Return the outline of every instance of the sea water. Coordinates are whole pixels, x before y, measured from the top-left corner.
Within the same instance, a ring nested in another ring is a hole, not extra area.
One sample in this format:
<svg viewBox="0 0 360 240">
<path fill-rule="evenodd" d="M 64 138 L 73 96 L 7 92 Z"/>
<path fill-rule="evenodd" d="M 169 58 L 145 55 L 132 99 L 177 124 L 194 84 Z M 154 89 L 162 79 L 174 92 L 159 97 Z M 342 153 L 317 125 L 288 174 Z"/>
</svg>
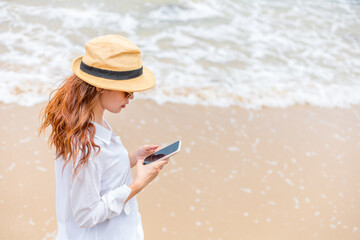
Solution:
<svg viewBox="0 0 360 240">
<path fill-rule="evenodd" d="M 85 53 L 84 44 L 92 38 L 104 34 L 121 34 L 137 44 L 142 51 L 144 65 L 153 71 L 157 80 L 157 86 L 152 90 L 136 94 L 137 98 L 150 99 L 159 103 L 170 102 L 216 106 L 240 106 L 246 108 L 277 107 L 287 107 L 295 104 L 328 107 L 347 107 L 360 103 L 360 1 L 298 0 L 200 0 L 196 1 L 180 0 L 124 1 L 111 0 L 101 1 L 39 1 L 19 0 L 15 1 L 0 1 L 0 103 L 15 103 L 29 106 L 48 100 L 50 91 L 58 86 L 64 78 L 72 74 L 71 65 L 73 59 Z"/>
</svg>

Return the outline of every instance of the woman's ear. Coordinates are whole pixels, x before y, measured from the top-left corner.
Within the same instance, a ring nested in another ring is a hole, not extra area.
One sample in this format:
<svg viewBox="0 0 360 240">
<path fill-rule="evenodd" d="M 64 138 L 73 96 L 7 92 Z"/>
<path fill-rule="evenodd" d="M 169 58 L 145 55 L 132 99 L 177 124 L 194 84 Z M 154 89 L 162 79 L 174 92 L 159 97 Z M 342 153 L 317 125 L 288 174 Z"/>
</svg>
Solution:
<svg viewBox="0 0 360 240">
<path fill-rule="evenodd" d="M 100 93 L 102 93 L 103 89 L 101 88 L 96 87 L 96 90 Z"/>
</svg>

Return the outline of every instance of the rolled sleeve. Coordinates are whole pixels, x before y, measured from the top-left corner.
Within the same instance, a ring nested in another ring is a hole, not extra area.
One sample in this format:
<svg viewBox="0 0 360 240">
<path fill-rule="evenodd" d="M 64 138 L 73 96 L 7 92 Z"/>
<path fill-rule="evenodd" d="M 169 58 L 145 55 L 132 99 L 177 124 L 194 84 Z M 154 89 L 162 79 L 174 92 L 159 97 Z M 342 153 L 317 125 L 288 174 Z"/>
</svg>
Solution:
<svg viewBox="0 0 360 240">
<path fill-rule="evenodd" d="M 102 195 L 102 199 L 112 212 L 114 214 L 109 217 L 118 216 L 124 209 L 125 215 L 129 215 L 131 209 L 128 203 L 125 203 L 131 192 L 131 190 L 127 185 L 123 185 L 123 186 L 111 191 L 106 194 Z"/>
<path fill-rule="evenodd" d="M 70 193 L 70 197 L 71 207 L 74 219 L 78 226 L 82 228 L 90 228 L 96 225 L 121 214 L 123 210 L 127 216 L 130 212 L 130 208 L 126 201 L 132 190 L 127 185 L 123 185 L 108 192 L 100 196 L 101 182 L 102 169 L 97 160 L 90 158 L 86 167 L 82 168 L 78 174 L 74 179 Z"/>
</svg>

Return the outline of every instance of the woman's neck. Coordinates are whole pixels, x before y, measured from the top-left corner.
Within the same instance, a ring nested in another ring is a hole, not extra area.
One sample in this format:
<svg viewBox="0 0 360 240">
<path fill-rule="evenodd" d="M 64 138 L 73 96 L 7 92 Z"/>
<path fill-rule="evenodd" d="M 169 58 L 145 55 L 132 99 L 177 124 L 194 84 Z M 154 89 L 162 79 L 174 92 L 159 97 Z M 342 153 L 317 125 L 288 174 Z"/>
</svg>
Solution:
<svg viewBox="0 0 360 240">
<path fill-rule="evenodd" d="M 94 117 L 93 121 L 98 124 L 107 128 L 108 128 L 104 121 L 103 117 L 104 113 L 104 109 L 99 102 L 95 105 L 95 106 L 93 110 L 94 116 Z"/>
</svg>

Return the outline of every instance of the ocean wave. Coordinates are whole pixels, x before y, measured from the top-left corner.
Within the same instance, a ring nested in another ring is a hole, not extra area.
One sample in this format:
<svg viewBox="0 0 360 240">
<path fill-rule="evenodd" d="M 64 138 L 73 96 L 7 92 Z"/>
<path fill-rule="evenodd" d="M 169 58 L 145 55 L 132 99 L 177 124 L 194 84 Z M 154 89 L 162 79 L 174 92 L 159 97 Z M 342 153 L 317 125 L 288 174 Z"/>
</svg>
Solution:
<svg viewBox="0 0 360 240">
<path fill-rule="evenodd" d="M 62 5 L 53 3 L 33 5 L 19 2 L 0 2 L 0 67 L 1 80 L 0 91 L 0 101 L 6 103 L 15 103 L 29 106 L 48 100 L 49 94 L 63 79 L 71 74 L 71 63 L 74 58 L 84 54 L 84 45 L 90 39 L 98 35 L 114 33 L 124 35 L 137 44 L 142 51 L 144 64 L 154 72 L 157 79 L 157 86 L 152 90 L 137 94 L 138 98 L 155 100 L 159 104 L 169 102 L 218 106 L 238 106 L 246 108 L 277 107 L 285 107 L 297 104 L 306 104 L 324 107 L 347 107 L 360 103 L 360 33 L 359 6 L 351 1 L 271 1 L 259 0 L 250 2 L 225 0 L 180 1 L 153 1 L 143 5 L 141 1 L 135 1 L 131 4 L 125 1 L 108 1 L 101 3 L 64 1 Z"/>
</svg>

